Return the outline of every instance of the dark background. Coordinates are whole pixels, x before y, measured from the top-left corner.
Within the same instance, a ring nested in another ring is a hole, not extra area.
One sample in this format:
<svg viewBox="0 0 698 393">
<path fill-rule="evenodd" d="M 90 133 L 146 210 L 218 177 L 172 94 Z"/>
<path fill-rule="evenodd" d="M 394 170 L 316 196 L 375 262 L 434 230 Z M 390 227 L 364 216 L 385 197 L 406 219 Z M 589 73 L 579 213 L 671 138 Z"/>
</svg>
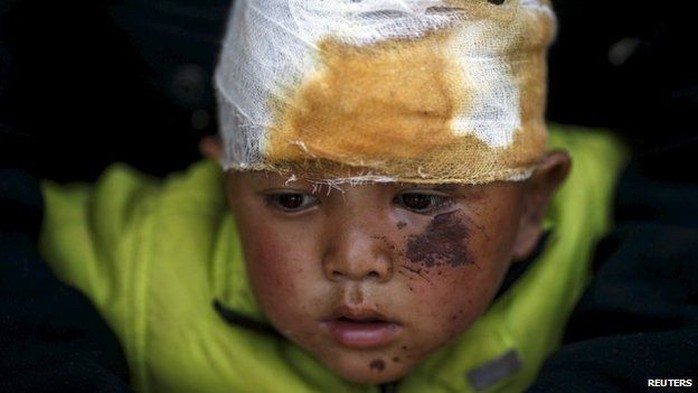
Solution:
<svg viewBox="0 0 698 393">
<path fill-rule="evenodd" d="M 110 162 L 125 161 L 148 173 L 159 175 L 183 168 L 198 157 L 197 142 L 202 135 L 215 133 L 216 121 L 211 80 L 230 0 L 172 0 L 166 1 L 124 0 L 0 0 L 0 165 L 23 167 L 38 176 L 62 180 L 93 180 Z M 641 1 L 560 0 L 555 2 L 560 24 L 558 37 L 550 53 L 549 118 L 556 122 L 613 128 L 643 149 L 695 137 L 698 94 L 698 64 L 690 53 L 696 51 L 695 23 L 689 21 L 688 2 L 674 1 L 657 2 Z"/>
</svg>

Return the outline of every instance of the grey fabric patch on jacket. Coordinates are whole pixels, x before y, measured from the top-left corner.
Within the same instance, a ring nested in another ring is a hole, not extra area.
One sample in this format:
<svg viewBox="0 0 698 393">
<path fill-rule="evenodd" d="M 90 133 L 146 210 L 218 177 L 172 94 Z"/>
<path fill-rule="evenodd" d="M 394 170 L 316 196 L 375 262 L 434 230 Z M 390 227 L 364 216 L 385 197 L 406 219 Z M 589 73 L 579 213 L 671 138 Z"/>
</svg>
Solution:
<svg viewBox="0 0 698 393">
<path fill-rule="evenodd" d="M 517 351 L 515 350 L 510 350 L 503 355 L 479 367 L 469 371 L 466 375 L 472 387 L 477 391 L 482 391 L 518 372 L 523 367 L 523 363 Z"/>
</svg>

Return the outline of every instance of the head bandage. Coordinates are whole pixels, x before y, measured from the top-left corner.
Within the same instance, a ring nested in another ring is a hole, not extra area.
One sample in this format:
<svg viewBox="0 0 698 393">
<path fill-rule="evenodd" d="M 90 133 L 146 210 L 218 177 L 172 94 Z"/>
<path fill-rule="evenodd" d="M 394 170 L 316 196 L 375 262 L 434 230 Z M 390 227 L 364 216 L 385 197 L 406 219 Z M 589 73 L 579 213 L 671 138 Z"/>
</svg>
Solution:
<svg viewBox="0 0 698 393">
<path fill-rule="evenodd" d="M 329 182 L 358 181 L 390 181 L 428 183 L 479 183 L 526 178 L 545 151 L 546 132 L 544 120 L 547 48 L 555 32 L 555 18 L 548 0 L 380 0 L 236 0 L 232 12 L 215 77 L 224 151 L 222 162 L 224 169 L 281 171 Z"/>
</svg>

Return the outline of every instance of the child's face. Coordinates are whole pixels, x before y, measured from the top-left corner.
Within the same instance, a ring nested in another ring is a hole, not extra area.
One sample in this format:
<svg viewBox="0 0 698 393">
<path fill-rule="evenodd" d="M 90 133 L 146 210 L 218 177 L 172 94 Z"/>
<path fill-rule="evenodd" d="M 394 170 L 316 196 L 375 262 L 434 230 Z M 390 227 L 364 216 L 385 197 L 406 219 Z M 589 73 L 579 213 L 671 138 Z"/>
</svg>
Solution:
<svg viewBox="0 0 698 393">
<path fill-rule="evenodd" d="M 236 172 L 229 175 L 229 202 L 237 221 L 243 245 L 250 283 L 257 300 L 264 313 L 279 332 L 314 355 L 337 374 L 349 380 L 362 383 L 381 383 L 399 379 L 431 353 L 465 330 L 488 308 L 513 258 L 517 258 L 523 239 L 531 237 L 525 234 L 526 182 L 503 182 L 473 186 L 376 184 L 343 187 L 339 190 L 316 187 L 303 180 L 286 182 L 287 178 L 269 173 Z"/>
</svg>

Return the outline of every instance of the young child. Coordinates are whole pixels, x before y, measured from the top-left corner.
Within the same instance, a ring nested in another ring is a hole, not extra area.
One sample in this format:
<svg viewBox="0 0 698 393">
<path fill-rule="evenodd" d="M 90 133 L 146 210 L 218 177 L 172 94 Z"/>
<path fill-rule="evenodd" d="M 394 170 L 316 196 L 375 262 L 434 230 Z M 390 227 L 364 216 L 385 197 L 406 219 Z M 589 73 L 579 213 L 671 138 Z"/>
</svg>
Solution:
<svg viewBox="0 0 698 393">
<path fill-rule="evenodd" d="M 203 150 L 222 164 L 224 171 L 210 159 L 195 165 L 186 173 L 158 181 L 116 164 L 93 187 L 45 185 L 46 217 L 40 246 L 57 276 L 88 294 L 119 337 L 128 358 L 135 390 L 142 392 L 256 392 L 397 391 L 404 392 L 521 391 L 531 383 L 544 359 L 558 344 L 565 321 L 586 282 L 590 250 L 607 225 L 608 200 L 620 159 L 618 145 L 599 133 L 547 133 L 545 122 L 545 53 L 556 29 L 553 12 L 547 0 L 351 0 L 323 1 L 240 0 L 235 3 L 216 76 L 222 141 L 204 141 Z M 569 154 L 576 162 L 563 188 L 570 166 Z M 542 242 L 543 227 L 551 233 Z"/>
</svg>

